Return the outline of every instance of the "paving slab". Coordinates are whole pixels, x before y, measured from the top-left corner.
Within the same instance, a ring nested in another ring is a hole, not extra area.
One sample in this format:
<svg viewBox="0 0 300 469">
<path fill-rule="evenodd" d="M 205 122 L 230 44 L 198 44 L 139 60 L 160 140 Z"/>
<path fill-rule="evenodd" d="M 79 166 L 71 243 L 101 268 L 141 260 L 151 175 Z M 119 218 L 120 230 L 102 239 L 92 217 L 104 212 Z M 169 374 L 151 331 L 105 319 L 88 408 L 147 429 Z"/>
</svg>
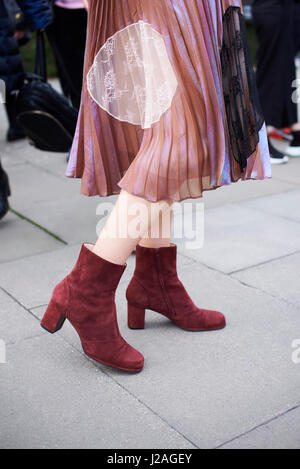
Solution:
<svg viewBox="0 0 300 469">
<path fill-rule="evenodd" d="M 195 302 L 203 307 L 222 310 L 228 318 L 228 327 L 222 331 L 206 333 L 190 333 L 175 327 L 170 321 L 155 313 L 147 312 L 145 330 L 135 331 L 127 329 L 126 303 L 125 296 L 126 282 L 117 290 L 117 301 L 120 329 L 126 340 L 143 353 L 146 361 L 144 371 L 134 378 L 98 365 L 118 382 L 155 411 L 200 448 L 214 448 L 289 409 L 300 400 L 300 374 L 292 359 L 292 344 L 300 327 L 300 317 L 299 308 L 285 304 L 265 294 L 242 285 L 235 280 L 195 263 L 181 268 L 181 276 Z M 82 350 L 76 333 L 67 322 L 59 335 L 78 350 Z M 39 317 L 43 314 L 45 307 L 33 310 Z"/>
<path fill-rule="evenodd" d="M 95 213 L 100 204 L 108 205 L 112 208 L 117 197 L 105 198 L 107 199 L 97 197 L 89 198 L 80 195 L 80 181 L 68 179 L 51 173 L 45 170 L 27 163 L 11 167 L 9 172 L 12 191 L 12 196 L 10 199 L 10 205 L 17 211 L 45 228 L 69 243 L 75 244 L 84 239 L 88 241 L 95 241 L 97 237 L 97 230 L 101 217 Z"/>
<path fill-rule="evenodd" d="M 0 447 L 7 449 L 23 449 L 106 448 L 193 448 L 192 444 L 174 430 L 165 422 L 119 385 L 59 338 L 44 337 L 36 338 L 7 347 L 7 364 L 1 366 L 1 382 L 5 384 L 5 391 L 1 385 L 0 432 Z"/>
<path fill-rule="evenodd" d="M 239 272 L 233 275 L 233 277 L 238 279 L 244 283 L 267 292 L 275 297 L 283 299 L 290 303 L 300 306 L 300 253 L 298 253 L 269 263 Z"/>
<path fill-rule="evenodd" d="M 284 450 L 288 449 L 293 450 L 299 449 L 300 445 L 300 407 L 299 407 L 273 420 L 221 447 L 221 449 L 270 449 L 279 449 Z"/>
<path fill-rule="evenodd" d="M 59 176 L 63 179 L 67 179 L 64 175 L 66 170 L 67 164 L 67 154 L 65 153 L 44 152 L 37 149 L 25 141 L 23 144 L 23 150 L 21 156 L 24 163 L 30 164 L 35 167 L 48 172 L 54 175 Z M 80 180 L 77 181 L 78 186 L 80 186 Z"/>
<path fill-rule="evenodd" d="M 20 144 L 20 142 L 17 143 L 7 144 L 2 140 L 0 138 L 0 156 L 1 162 L 5 170 L 9 173 L 10 173 L 10 168 L 24 163 L 24 162 L 21 156 L 23 147 L 24 147 L 24 143 Z"/>
<path fill-rule="evenodd" d="M 210 209 L 205 211 L 205 241 L 203 249 L 187 249 L 184 240 L 177 240 L 180 252 L 185 255 L 223 272 L 228 273 L 247 268 L 278 257 L 290 254 L 300 249 L 300 227 L 298 223 L 277 217 L 246 206 L 245 203 L 227 205 L 219 208 Z"/>
<path fill-rule="evenodd" d="M 0 288 L 0 339 L 4 341 L 7 344 L 18 342 L 18 341 L 43 334 L 43 332 L 36 319 L 13 299 L 3 291 Z"/>
<path fill-rule="evenodd" d="M 29 216 L 31 207 L 41 204 L 48 201 L 58 201 L 62 203 L 67 199 L 77 195 L 78 191 L 78 187 L 75 187 L 71 180 L 56 176 L 46 171 L 26 163 L 25 164 L 13 166 L 9 172 L 10 180 L 12 191 L 12 195 L 10 199 L 10 203 L 13 208 Z M 24 212 L 25 208 L 28 211 Z"/>
<path fill-rule="evenodd" d="M 21 219 L 9 212 L 0 223 L 0 264 L 36 254 L 55 250 L 60 248 L 64 245 L 48 234 L 24 220 Z M 20 271 L 19 270 L 17 277 L 21 276 Z"/>
<path fill-rule="evenodd" d="M 274 166 L 272 168 L 273 178 L 279 180 L 287 182 L 291 184 L 297 184 L 299 187 L 300 181 L 300 158 L 290 158 L 289 164 Z"/>
<path fill-rule="evenodd" d="M 263 212 L 281 217 L 290 220 L 295 221 L 300 223 L 300 189 L 283 193 L 279 193 L 275 195 L 271 195 L 266 197 L 261 197 L 258 202 L 255 200 L 246 202 L 245 206 L 256 209 Z"/>
<path fill-rule="evenodd" d="M 39 150 L 34 147 L 25 139 L 17 142 L 7 142 L 0 138 L 0 153 L 2 158 L 3 164 L 9 171 L 10 167 L 19 164 L 28 164 L 58 176 L 64 177 L 67 164 L 67 154 L 65 153 L 44 152 Z"/>
<path fill-rule="evenodd" d="M 239 203 L 243 201 L 252 200 L 256 201 L 257 198 L 273 194 L 283 193 L 292 190 L 297 187 L 296 183 L 273 178 L 262 181 L 240 181 L 234 184 L 220 188 L 214 191 L 208 191 L 204 193 L 204 200 L 206 208 L 213 208 L 222 206 L 233 203 Z M 299 166 L 299 172 L 300 170 L 300 164 Z"/>
<path fill-rule="evenodd" d="M 106 205 L 112 209 L 114 204 L 114 199 L 105 200 L 98 197 L 90 198 L 83 196 L 78 193 L 72 197 L 53 200 L 46 202 L 37 203 L 23 209 L 22 212 L 34 220 L 51 232 L 53 232 L 69 244 L 77 244 L 83 241 L 91 243 L 97 241 L 97 230 L 101 229 L 105 222 L 107 217 L 103 217 L 97 214 L 97 207 Z"/>
<path fill-rule="evenodd" d="M 62 278 L 68 274 L 74 265 L 79 253 L 80 246 L 64 247 L 38 256 L 26 257 L 15 262 L 5 263 L 0 266 L 0 285 L 10 294 L 19 300 L 22 305 L 29 309 L 30 308 L 45 304 L 49 301 L 52 291 L 55 286 Z"/>
</svg>

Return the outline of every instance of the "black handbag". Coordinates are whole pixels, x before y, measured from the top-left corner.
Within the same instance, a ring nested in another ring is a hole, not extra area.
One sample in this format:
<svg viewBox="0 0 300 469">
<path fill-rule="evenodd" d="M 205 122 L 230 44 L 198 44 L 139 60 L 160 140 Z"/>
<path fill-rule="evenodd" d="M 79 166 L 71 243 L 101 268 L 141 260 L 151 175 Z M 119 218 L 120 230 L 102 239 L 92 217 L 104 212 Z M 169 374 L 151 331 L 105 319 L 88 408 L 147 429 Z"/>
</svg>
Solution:
<svg viewBox="0 0 300 469">
<path fill-rule="evenodd" d="M 68 99 L 54 89 L 47 81 L 47 71 L 44 33 L 38 30 L 37 37 L 35 72 L 34 74 L 25 73 L 20 77 L 19 92 L 16 104 L 17 118 L 25 134 L 34 146 L 41 150 L 52 152 L 68 152 L 72 144 L 77 122 L 78 112 L 70 103 Z"/>
</svg>

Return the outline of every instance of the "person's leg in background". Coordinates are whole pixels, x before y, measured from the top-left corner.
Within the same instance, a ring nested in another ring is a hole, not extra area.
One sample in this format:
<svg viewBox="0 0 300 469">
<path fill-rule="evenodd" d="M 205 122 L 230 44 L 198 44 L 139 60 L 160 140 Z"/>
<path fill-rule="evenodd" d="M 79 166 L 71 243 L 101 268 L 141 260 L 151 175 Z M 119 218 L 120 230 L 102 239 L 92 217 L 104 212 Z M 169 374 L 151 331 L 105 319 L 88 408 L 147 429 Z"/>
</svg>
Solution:
<svg viewBox="0 0 300 469">
<path fill-rule="evenodd" d="M 298 120 L 297 113 L 297 106 L 292 100 L 293 89 L 292 84 L 296 77 L 295 65 L 294 22 L 294 6 L 293 1 L 288 0 L 284 5 L 276 0 L 258 0 L 254 3 L 253 10 L 253 17 L 259 45 L 257 56 L 257 81 L 260 99 L 267 126 L 271 127 L 280 128 L 289 127 L 293 133 L 295 139 L 293 144 L 297 143 Z M 270 142 L 270 147 L 272 162 L 274 164 L 286 163 L 289 159 L 276 150 Z"/>
<path fill-rule="evenodd" d="M 59 77 L 64 94 L 69 98 L 76 109 L 79 110 L 83 78 L 83 68 L 86 38 L 87 24 L 87 13 L 85 9 L 70 9 L 54 6 L 55 18 L 53 25 L 47 30 L 50 43 L 51 43 L 56 60 Z"/>
<path fill-rule="evenodd" d="M 300 157 L 300 126 L 298 112 L 298 107 L 296 102 L 291 99 L 290 102 L 291 108 L 288 119 L 290 115 L 293 120 L 294 118 L 294 123 L 290 127 L 293 140 L 291 144 L 286 151 L 287 155 L 294 157 Z M 291 79 L 291 87 L 296 77 L 295 57 L 297 53 L 297 43 L 295 37 L 295 31 L 297 24 L 294 22 L 297 17 L 297 10 L 299 13 L 299 3 L 295 1 L 293 3 L 287 11 L 287 25 L 290 26 L 290 30 L 292 35 L 292 43 L 291 47 L 293 48 L 293 73 Z M 295 88 L 292 87 L 292 93 L 294 92 Z"/>
<path fill-rule="evenodd" d="M 16 115 L 16 95 L 13 93 L 7 93 L 6 97 L 6 101 L 5 105 L 9 126 L 7 133 L 7 141 L 11 142 L 19 140 L 24 138 L 25 137 L 24 133 L 17 120 Z"/>
<path fill-rule="evenodd" d="M 3 169 L 0 160 L 0 219 L 1 219 L 5 216 L 9 209 L 8 198 L 9 197 L 11 193 L 7 174 L 6 173 Z"/>
<path fill-rule="evenodd" d="M 294 29 L 295 41 L 296 49 L 295 53 L 297 54 L 300 53 L 300 0 L 297 0 L 295 4 L 295 25 Z"/>
</svg>

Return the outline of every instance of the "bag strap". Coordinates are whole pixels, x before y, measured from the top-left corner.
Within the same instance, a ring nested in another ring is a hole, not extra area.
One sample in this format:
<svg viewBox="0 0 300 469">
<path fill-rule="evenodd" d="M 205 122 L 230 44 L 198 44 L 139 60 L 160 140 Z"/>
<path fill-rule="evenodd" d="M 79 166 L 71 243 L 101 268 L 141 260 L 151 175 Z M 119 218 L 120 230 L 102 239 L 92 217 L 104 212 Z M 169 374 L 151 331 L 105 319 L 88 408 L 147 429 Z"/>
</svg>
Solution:
<svg viewBox="0 0 300 469">
<path fill-rule="evenodd" d="M 70 89 L 75 95 L 77 94 L 77 90 L 75 86 L 74 85 L 69 73 L 66 69 L 63 58 L 62 57 L 59 49 L 58 48 L 54 37 L 51 29 L 50 27 L 47 31 L 47 37 L 49 41 L 58 65 L 62 74 Z"/>
<path fill-rule="evenodd" d="M 45 41 L 44 32 L 40 30 L 36 32 L 36 47 L 35 68 L 35 74 L 41 76 L 46 83 L 47 79 L 47 63 L 46 56 Z"/>
</svg>

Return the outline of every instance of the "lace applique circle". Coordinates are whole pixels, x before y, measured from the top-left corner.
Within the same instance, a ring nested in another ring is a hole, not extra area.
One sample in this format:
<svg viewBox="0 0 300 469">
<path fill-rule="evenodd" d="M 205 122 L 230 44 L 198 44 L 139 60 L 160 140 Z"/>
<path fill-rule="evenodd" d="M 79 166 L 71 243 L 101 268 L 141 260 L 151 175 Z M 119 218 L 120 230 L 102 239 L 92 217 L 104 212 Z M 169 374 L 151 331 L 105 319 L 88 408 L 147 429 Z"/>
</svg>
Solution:
<svg viewBox="0 0 300 469">
<path fill-rule="evenodd" d="M 140 126 L 144 129 L 159 121 L 161 117 L 170 107 L 178 85 L 177 79 L 169 59 L 164 39 L 150 24 L 140 21 L 118 32 L 108 40 L 100 50 L 95 58 L 94 62 L 87 75 L 87 85 L 90 96 L 98 105 L 116 119 Z"/>
</svg>

